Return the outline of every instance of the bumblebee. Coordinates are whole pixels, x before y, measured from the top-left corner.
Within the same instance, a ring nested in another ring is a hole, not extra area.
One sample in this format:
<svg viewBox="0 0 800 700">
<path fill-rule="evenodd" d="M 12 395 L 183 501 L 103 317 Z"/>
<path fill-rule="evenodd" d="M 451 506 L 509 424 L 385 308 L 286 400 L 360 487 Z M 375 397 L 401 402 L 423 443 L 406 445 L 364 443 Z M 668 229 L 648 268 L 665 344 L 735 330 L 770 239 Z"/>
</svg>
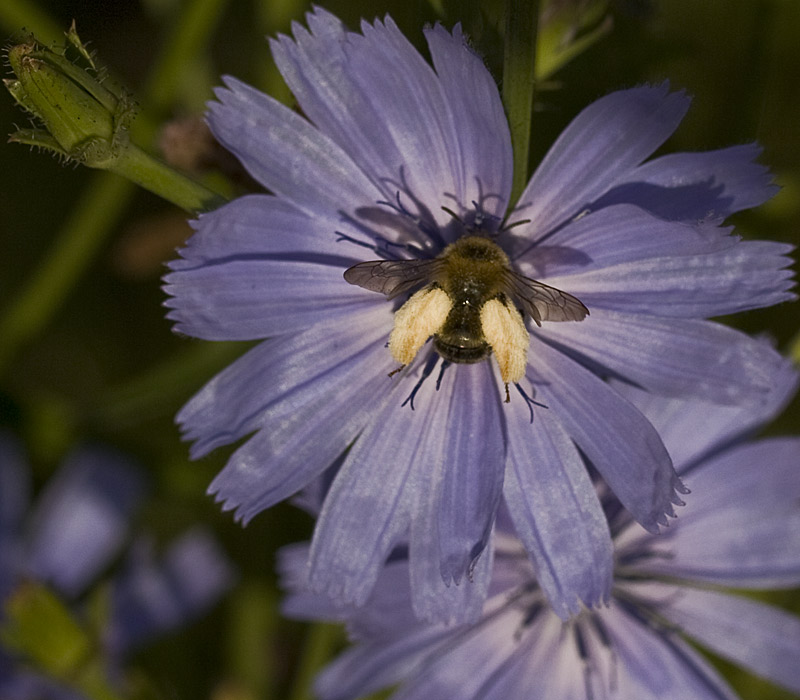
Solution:
<svg viewBox="0 0 800 700">
<path fill-rule="evenodd" d="M 525 373 L 529 340 L 523 314 L 527 314 L 538 326 L 543 321 L 582 321 L 589 313 L 588 309 L 574 296 L 512 271 L 507 255 L 489 238 L 468 234 L 448 246 L 434 259 L 367 261 L 355 265 L 344 271 L 344 278 L 349 283 L 393 298 L 422 284 L 427 285 L 413 294 L 396 312 L 388 347 L 393 357 L 403 366 L 410 363 L 429 337 L 433 336 L 434 349 L 445 360 L 456 363 L 477 363 L 495 354 L 508 399 L 508 384 L 518 382 Z"/>
</svg>

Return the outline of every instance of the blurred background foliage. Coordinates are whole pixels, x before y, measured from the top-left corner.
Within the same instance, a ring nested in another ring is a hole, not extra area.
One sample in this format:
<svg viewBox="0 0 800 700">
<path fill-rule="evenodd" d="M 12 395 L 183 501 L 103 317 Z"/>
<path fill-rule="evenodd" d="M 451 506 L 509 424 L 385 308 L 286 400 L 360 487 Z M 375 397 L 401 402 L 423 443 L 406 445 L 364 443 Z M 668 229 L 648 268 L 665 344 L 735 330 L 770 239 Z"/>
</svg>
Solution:
<svg viewBox="0 0 800 700">
<path fill-rule="evenodd" d="M 245 344 L 207 343 L 174 335 L 165 319 L 159 279 L 167 262 L 190 231 L 183 212 L 111 174 L 75 167 L 16 144 L 0 145 L 0 423 L 24 438 L 39 485 L 45 481 L 68 449 L 81 442 L 109 443 L 136 456 L 150 475 L 154 493 L 141 516 L 164 540 L 199 520 L 213 526 L 241 573 L 239 585 L 210 616 L 135 656 L 133 665 L 163 697 L 244 700 L 251 698 L 306 698 L 310 674 L 342 639 L 327 627 L 309 628 L 279 618 L 274 556 L 277 547 L 310 536 L 311 520 L 286 504 L 262 513 L 244 530 L 204 494 L 208 484 L 224 463 L 228 449 L 192 464 L 172 419 L 178 409 L 209 377 L 245 349 Z M 782 192 L 766 205 L 735 218 L 740 235 L 799 243 L 800 237 L 800 103 L 796 68 L 800 63 L 800 4 L 795 0 L 553 0 L 542 13 L 541 37 L 600 37 L 539 85 L 531 136 L 531 165 L 538 161 L 568 121 L 592 100 L 614 89 L 666 79 L 695 96 L 691 111 L 663 150 L 704 150 L 757 140 Z M 264 36 L 287 31 L 309 6 L 295 0 L 40 0 L 36 3 L 1 0 L 0 31 L 8 46 L 31 30 L 44 42 L 57 40 L 75 18 L 80 35 L 115 82 L 128 87 L 140 105 L 135 134 L 140 146 L 157 153 L 166 148 L 176 160 L 186 142 L 197 143 L 195 122 L 223 73 L 235 75 L 292 104 L 272 62 Z M 424 51 L 421 28 L 425 22 L 463 23 L 498 81 L 502 72 L 501 0 L 328 0 L 322 4 L 354 28 L 360 19 L 391 13 L 407 36 Z M 752 333 L 768 333 L 788 353 L 800 326 L 796 303 L 737 315 L 728 322 Z M 792 696 L 720 663 L 743 698 L 778 700 Z M 9 316 L 47 265 L 60 267 L 56 282 L 32 295 L 21 325 L 9 325 Z M 0 127 L 7 133 L 30 124 L 9 97 L 0 96 Z M 245 179 L 212 171 L 202 174 L 209 184 L 233 194 L 252 186 Z M 800 405 L 797 400 L 769 432 L 797 433 Z M 769 596 L 768 600 L 800 612 L 796 591 Z M 188 155 L 222 165 L 214 152 Z"/>
</svg>

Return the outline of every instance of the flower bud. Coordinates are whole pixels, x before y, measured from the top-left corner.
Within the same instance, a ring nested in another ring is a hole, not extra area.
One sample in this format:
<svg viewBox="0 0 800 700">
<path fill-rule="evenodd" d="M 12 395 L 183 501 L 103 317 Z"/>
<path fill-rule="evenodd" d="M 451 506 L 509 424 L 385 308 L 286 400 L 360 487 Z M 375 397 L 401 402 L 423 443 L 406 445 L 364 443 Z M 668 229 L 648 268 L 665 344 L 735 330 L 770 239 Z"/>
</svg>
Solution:
<svg viewBox="0 0 800 700">
<path fill-rule="evenodd" d="M 63 50 L 52 50 L 38 45 L 34 39 L 13 47 L 8 51 L 8 61 L 16 77 L 4 81 L 7 88 L 19 105 L 35 117 L 45 128 L 20 130 L 10 136 L 10 140 L 46 148 L 68 158 L 92 167 L 107 168 L 128 142 L 128 127 L 133 114 L 132 104 L 125 95 L 113 92 L 99 82 L 93 62 L 78 38 L 73 26 L 67 36 L 68 41 Z M 66 56 L 72 47 L 79 53 L 74 63 Z"/>
</svg>

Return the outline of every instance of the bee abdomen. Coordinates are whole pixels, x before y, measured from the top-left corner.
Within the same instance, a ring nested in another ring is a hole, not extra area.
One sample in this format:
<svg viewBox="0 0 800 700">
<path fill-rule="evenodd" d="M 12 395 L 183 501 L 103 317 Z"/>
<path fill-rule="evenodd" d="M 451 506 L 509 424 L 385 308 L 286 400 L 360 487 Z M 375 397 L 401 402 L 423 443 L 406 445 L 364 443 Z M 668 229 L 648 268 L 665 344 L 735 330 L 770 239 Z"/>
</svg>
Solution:
<svg viewBox="0 0 800 700">
<path fill-rule="evenodd" d="M 488 357 L 491 353 L 491 349 L 484 337 L 481 327 L 480 312 L 477 307 L 466 304 L 453 306 L 445 322 L 434 336 L 434 348 L 445 359 L 455 363 L 476 363 Z"/>
<path fill-rule="evenodd" d="M 490 346 L 485 342 L 481 342 L 476 345 L 468 345 L 452 344 L 445 341 L 438 335 L 434 337 L 434 348 L 442 358 L 451 362 L 465 364 L 470 364 L 479 362 L 487 358 L 491 352 Z"/>
</svg>

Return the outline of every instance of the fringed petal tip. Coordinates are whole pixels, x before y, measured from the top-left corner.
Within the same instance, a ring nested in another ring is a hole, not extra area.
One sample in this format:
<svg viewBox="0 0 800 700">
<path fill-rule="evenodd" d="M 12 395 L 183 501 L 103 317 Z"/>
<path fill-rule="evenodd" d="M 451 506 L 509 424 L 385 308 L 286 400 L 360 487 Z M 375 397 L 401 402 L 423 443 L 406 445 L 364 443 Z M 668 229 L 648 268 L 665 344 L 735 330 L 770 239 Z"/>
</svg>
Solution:
<svg viewBox="0 0 800 700">
<path fill-rule="evenodd" d="M 653 534 L 659 534 L 662 528 L 669 527 L 672 519 L 679 517 L 675 507 L 682 507 L 686 505 L 685 501 L 680 498 L 678 494 L 682 495 L 686 495 L 691 492 L 683 483 L 679 477 L 675 476 L 673 483 L 673 491 L 669 502 L 660 514 L 656 515 L 653 521 L 648 524 L 641 523 L 644 528 L 649 532 Z"/>
<path fill-rule="evenodd" d="M 222 512 L 226 513 L 232 511 L 233 521 L 245 528 L 249 523 L 262 509 L 255 510 L 251 509 L 247 509 L 241 504 L 236 501 L 233 497 L 224 495 L 221 486 L 216 484 L 216 478 L 206 490 L 206 495 L 213 497 L 214 503 L 219 505 Z"/>
<path fill-rule="evenodd" d="M 610 573 L 607 580 L 602 588 L 598 590 L 593 597 L 584 599 L 577 595 L 569 599 L 565 598 L 555 602 L 549 598 L 550 608 L 559 618 L 563 622 L 567 622 L 587 612 L 598 611 L 610 608 L 612 600 L 611 591 L 613 583 L 613 578 Z"/>
</svg>

